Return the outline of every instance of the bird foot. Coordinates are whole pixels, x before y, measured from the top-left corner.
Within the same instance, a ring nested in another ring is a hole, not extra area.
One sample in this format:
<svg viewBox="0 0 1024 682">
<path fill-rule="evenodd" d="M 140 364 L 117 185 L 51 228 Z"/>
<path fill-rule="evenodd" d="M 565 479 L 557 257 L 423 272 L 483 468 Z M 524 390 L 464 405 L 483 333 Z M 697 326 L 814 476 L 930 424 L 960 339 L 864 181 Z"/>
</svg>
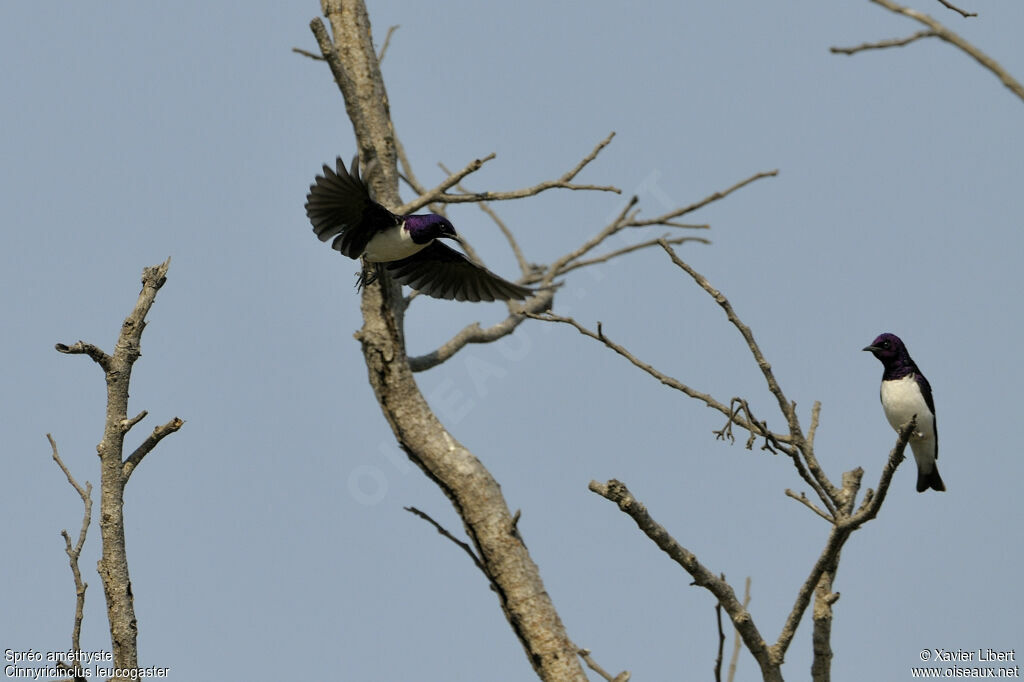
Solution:
<svg viewBox="0 0 1024 682">
<path fill-rule="evenodd" d="M 371 267 L 369 264 L 357 274 L 357 280 L 356 285 L 357 293 L 362 291 L 365 287 L 374 283 L 378 278 L 380 269 L 379 264 L 375 264 Z"/>
</svg>

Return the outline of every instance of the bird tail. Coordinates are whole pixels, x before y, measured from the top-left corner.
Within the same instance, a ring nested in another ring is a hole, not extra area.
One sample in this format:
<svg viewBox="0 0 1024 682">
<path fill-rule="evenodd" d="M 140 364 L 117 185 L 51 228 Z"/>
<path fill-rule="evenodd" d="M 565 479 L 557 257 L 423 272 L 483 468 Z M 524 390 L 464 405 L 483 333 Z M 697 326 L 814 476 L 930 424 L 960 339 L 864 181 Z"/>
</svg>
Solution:
<svg viewBox="0 0 1024 682">
<path fill-rule="evenodd" d="M 930 488 L 939 491 L 945 491 L 946 488 L 940 476 L 937 468 L 937 464 L 933 464 L 933 467 L 929 473 L 923 473 L 919 468 L 917 482 L 917 492 L 923 492 Z"/>
</svg>

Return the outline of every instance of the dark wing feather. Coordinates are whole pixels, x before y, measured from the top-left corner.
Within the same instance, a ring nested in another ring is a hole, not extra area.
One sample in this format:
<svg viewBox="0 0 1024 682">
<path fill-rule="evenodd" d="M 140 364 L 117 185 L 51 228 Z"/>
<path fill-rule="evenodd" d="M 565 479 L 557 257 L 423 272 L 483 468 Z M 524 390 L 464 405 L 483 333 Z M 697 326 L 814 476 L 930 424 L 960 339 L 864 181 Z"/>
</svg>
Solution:
<svg viewBox="0 0 1024 682">
<path fill-rule="evenodd" d="M 359 174 L 359 163 L 357 155 L 352 162 L 351 171 L 347 171 L 340 157 L 336 160 L 336 170 L 331 170 L 327 165 L 323 165 L 323 175 L 318 175 L 310 188 L 305 206 L 307 215 L 318 238 L 325 242 L 333 238 L 332 247 L 350 258 L 357 259 L 363 254 L 369 241 L 379 232 L 399 224 L 401 220 L 385 208 L 371 199 L 367 186 Z"/>
<path fill-rule="evenodd" d="M 451 300 L 476 302 L 514 299 L 523 300 L 533 294 L 533 290 L 505 280 L 486 269 L 474 263 L 457 251 L 438 241 L 434 241 L 413 256 L 384 264 L 390 276 L 399 282 L 432 297 Z"/>
<path fill-rule="evenodd" d="M 933 436 L 935 443 L 935 458 L 937 461 L 938 455 L 937 420 L 934 403 L 931 389 L 928 381 L 918 369 L 914 374 L 915 380 L 922 394 L 928 408 L 931 412 L 933 417 Z"/>
</svg>

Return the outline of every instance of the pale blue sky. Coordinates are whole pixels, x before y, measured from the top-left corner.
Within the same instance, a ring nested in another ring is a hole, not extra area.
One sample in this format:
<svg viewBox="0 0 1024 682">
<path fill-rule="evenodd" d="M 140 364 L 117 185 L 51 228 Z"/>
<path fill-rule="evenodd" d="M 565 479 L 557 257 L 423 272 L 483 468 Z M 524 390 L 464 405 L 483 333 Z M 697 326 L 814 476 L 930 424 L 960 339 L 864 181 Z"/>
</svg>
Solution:
<svg viewBox="0 0 1024 682">
<path fill-rule="evenodd" d="M 319 3 L 5 3 L 0 10 L 2 253 L 5 471 L 0 649 L 67 649 L 75 597 L 59 531 L 79 528 L 81 503 L 49 457 L 49 431 L 76 477 L 99 484 L 95 447 L 102 430 L 104 383 L 92 361 L 56 354 L 53 344 L 83 339 L 109 349 L 136 296 L 142 268 L 173 257 L 168 280 L 151 312 L 132 391 L 132 411 L 149 410 L 130 443 L 176 415 L 187 422 L 138 468 L 126 493 L 128 540 L 143 665 L 171 666 L 174 679 L 524 680 L 533 674 L 484 579 L 463 553 L 401 507 L 414 505 L 461 532 L 448 501 L 398 450 L 369 388 L 354 331 L 360 326 L 354 264 L 316 241 L 303 212 L 304 194 L 321 164 L 356 148 L 341 98 L 325 66 L 290 52 L 315 46 L 308 28 Z M 834 679 L 908 679 L 923 647 L 1022 649 L 1019 414 L 1024 133 L 1024 104 L 968 57 L 937 41 L 851 57 L 829 55 L 828 47 L 911 34 L 920 27 L 863 2 L 642 3 L 627 13 L 619 2 L 530 2 L 511 5 L 473 2 L 369 3 L 376 39 L 399 23 L 383 68 L 397 130 L 425 184 L 491 151 L 498 157 L 466 182 L 473 189 L 510 189 L 558 176 L 614 129 L 618 137 L 579 180 L 637 190 L 647 215 L 696 201 L 760 170 L 781 171 L 689 217 L 712 225 L 710 245 L 685 245 L 679 254 L 732 299 L 806 421 L 814 399 L 824 402 L 817 455 L 833 480 L 858 465 L 872 487 L 895 437 L 878 405 L 879 362 L 859 350 L 883 330 L 900 334 L 934 386 L 946 494 L 916 494 L 912 461 L 900 467 L 880 517 L 851 538 L 841 560 L 833 635 Z M 718 414 L 657 383 L 569 328 L 528 323 L 502 345 L 471 348 L 418 379 L 446 424 L 496 475 L 572 638 L 609 670 L 630 669 L 637 680 L 710 679 L 716 643 L 712 598 L 654 547 L 616 507 L 585 489 L 590 479 L 621 478 L 680 542 L 739 587 L 753 577 L 752 614 L 772 642 L 825 539 L 828 527 L 782 491 L 805 489 L 787 460 L 714 440 Z M 740 394 L 777 430 L 783 424 L 745 346 L 715 304 L 657 250 L 569 278 L 554 308 L 605 332 L 666 372 L 725 401 Z M 498 207 L 534 262 L 549 262 L 595 233 L 621 204 L 614 195 L 552 192 L 534 200 Z M 972 2 L 980 17 L 966 21 L 933 1 L 914 5 L 948 23 L 1022 79 L 1024 4 Z M 503 307 L 418 300 L 407 317 L 410 353 L 427 352 L 468 322 L 500 320 Z M 516 272 L 500 235 L 476 207 L 453 208 L 451 219 L 499 274 Z M 109 649 L 94 523 L 82 565 L 89 586 L 83 646 Z M 808 620 L 787 655 L 787 678 L 805 679 L 811 656 Z M 757 678 L 753 660 L 742 654 L 739 679 Z"/>
</svg>

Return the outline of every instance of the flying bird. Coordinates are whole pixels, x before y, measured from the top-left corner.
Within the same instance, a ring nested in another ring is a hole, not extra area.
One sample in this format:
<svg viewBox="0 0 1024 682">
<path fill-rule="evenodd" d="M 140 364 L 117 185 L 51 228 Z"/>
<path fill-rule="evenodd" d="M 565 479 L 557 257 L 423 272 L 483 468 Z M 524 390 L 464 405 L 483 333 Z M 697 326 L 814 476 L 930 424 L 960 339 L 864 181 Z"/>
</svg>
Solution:
<svg viewBox="0 0 1024 682">
<path fill-rule="evenodd" d="M 931 388 L 927 380 L 910 356 L 902 340 L 894 334 L 884 332 L 862 350 L 870 352 L 882 362 L 884 369 L 880 392 L 881 402 L 887 419 L 894 429 L 898 430 L 916 415 L 916 428 L 909 441 L 918 469 L 916 489 L 920 493 L 930 488 L 940 492 L 946 489 L 937 469 L 938 443 L 935 410 Z"/>
<path fill-rule="evenodd" d="M 505 280 L 439 240 L 448 239 L 462 243 L 450 221 L 436 214 L 414 215 L 396 215 L 371 198 L 366 182 L 360 175 L 358 154 L 347 171 L 339 156 L 335 171 L 326 165 L 310 187 L 305 207 L 314 231 L 321 241 L 332 240 L 331 247 L 352 259 L 362 258 L 384 269 L 395 280 L 434 298 L 473 302 L 517 299 L 523 300 L 535 293 L 532 289 Z M 357 288 L 376 279 L 375 273 L 366 280 L 361 273 Z"/>
</svg>

